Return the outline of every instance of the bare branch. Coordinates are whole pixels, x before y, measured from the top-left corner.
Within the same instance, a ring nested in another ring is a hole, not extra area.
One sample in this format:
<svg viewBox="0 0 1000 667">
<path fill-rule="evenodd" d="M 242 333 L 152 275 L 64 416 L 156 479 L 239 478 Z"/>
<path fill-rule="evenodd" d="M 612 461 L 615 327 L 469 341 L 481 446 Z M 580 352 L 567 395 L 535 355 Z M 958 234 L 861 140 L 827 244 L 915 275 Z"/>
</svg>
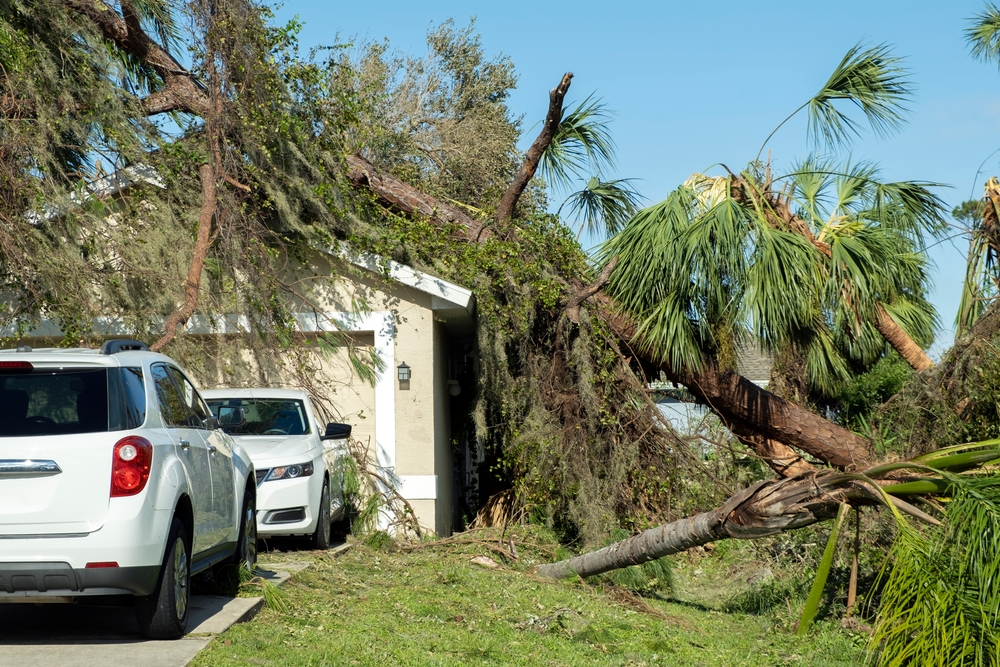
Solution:
<svg viewBox="0 0 1000 667">
<path fill-rule="evenodd" d="M 197 239 L 185 286 L 185 300 L 181 308 L 172 313 L 165 323 L 163 336 L 149 347 L 153 351 L 159 351 L 176 337 L 178 328 L 186 324 L 194 312 L 198 302 L 202 271 L 210 242 L 210 229 L 217 205 L 217 193 L 213 167 L 206 164 L 200 167 L 199 173 L 202 185 L 203 202 L 200 212 Z"/>
<path fill-rule="evenodd" d="M 498 222 L 511 219 L 518 201 L 537 169 L 540 159 L 551 142 L 562 119 L 562 111 L 564 98 L 573 77 L 573 73 L 565 73 L 557 87 L 550 91 L 550 104 L 545 122 L 538 136 L 526 153 L 523 163 L 503 196 L 497 209 L 495 218 Z"/>
</svg>

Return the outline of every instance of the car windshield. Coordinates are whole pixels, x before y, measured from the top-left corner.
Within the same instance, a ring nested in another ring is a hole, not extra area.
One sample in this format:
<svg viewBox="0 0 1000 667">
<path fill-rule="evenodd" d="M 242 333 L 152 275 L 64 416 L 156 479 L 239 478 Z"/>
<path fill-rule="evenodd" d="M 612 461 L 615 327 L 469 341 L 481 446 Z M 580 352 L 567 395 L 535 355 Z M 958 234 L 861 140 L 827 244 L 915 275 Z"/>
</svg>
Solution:
<svg viewBox="0 0 1000 667">
<path fill-rule="evenodd" d="M 258 398 L 210 398 L 207 402 L 212 413 L 222 424 L 223 430 L 232 435 L 301 435 L 310 433 L 303 400 L 293 399 Z M 242 408 L 245 415 L 245 422 L 239 425 L 230 425 L 232 412 L 230 408 Z"/>
<path fill-rule="evenodd" d="M 0 436 L 36 436 L 103 432 L 135 428 L 143 423 L 145 416 L 145 400 L 141 368 L 41 368 L 37 367 L 26 373 L 20 372 L 0 373 Z"/>
</svg>

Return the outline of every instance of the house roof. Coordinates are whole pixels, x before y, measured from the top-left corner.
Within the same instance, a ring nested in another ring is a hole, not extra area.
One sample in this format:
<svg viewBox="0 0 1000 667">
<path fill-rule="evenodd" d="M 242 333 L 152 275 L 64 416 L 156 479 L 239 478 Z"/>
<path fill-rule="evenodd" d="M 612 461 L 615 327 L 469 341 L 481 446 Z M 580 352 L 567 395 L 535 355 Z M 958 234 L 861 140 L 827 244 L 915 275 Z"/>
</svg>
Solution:
<svg viewBox="0 0 1000 667">
<path fill-rule="evenodd" d="M 316 250 L 327 256 L 346 261 L 358 267 L 377 274 L 385 275 L 402 284 L 431 296 L 431 308 L 453 333 L 469 333 L 474 322 L 475 300 L 471 290 L 417 269 L 374 254 L 353 252 L 345 243 L 333 246 L 321 247 L 313 246 Z"/>
</svg>

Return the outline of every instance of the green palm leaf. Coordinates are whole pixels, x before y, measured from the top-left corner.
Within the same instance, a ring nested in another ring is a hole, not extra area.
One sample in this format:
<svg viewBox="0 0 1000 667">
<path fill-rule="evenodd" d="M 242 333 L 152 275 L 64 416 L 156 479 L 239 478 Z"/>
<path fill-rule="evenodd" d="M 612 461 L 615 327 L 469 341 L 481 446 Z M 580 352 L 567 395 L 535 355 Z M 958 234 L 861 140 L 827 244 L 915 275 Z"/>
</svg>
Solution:
<svg viewBox="0 0 1000 667">
<path fill-rule="evenodd" d="M 965 36 L 970 45 L 973 57 L 987 62 L 996 61 L 1000 64 L 1000 10 L 992 3 L 987 3 L 986 9 L 975 16 L 971 19 L 972 23 L 965 31 Z"/>
<path fill-rule="evenodd" d="M 569 187 L 575 177 L 588 173 L 601 174 L 614 166 L 615 145 L 609 129 L 610 113 L 602 102 L 591 95 L 570 111 L 565 110 L 554 136 L 539 162 L 539 175 L 549 183 L 558 187 Z"/>
<path fill-rule="evenodd" d="M 807 103 L 810 133 L 815 138 L 822 137 L 828 145 L 842 145 L 849 142 L 850 138 L 859 134 L 859 125 L 836 106 L 836 102 L 849 101 L 861 110 L 875 133 L 882 136 L 898 129 L 905 120 L 905 103 L 910 96 L 906 70 L 902 66 L 902 59 L 892 55 L 887 44 L 863 50 L 860 43 L 849 50 L 820 91 Z"/>
<path fill-rule="evenodd" d="M 595 175 L 588 182 L 585 188 L 570 195 L 559 209 L 568 204 L 568 216 L 582 218 L 577 237 L 585 229 L 591 233 L 602 233 L 606 237 L 617 233 L 633 215 L 637 212 L 641 197 L 631 184 L 634 179 L 617 179 L 603 182 Z"/>
</svg>

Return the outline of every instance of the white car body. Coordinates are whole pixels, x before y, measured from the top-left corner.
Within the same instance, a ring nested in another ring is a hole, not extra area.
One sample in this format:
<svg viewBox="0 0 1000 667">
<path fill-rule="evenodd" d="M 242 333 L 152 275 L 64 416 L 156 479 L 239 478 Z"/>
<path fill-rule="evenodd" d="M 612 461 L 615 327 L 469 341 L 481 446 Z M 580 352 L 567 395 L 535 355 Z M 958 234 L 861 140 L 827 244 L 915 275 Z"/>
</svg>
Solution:
<svg viewBox="0 0 1000 667">
<path fill-rule="evenodd" d="M 219 416 L 219 406 L 239 403 L 253 405 L 252 401 L 294 402 L 301 405 L 303 424 L 289 433 L 241 434 L 239 428 L 227 428 L 236 442 L 248 452 L 256 470 L 258 536 L 312 535 L 316 533 L 322 513 L 320 506 L 324 483 L 329 491 L 329 520 L 336 521 L 345 516 L 343 490 L 343 462 L 346 451 L 344 440 L 323 439 L 324 425 L 305 391 L 286 389 L 254 388 L 250 389 L 215 389 L 203 391 L 203 395 L 215 415 Z M 273 479 L 273 470 L 312 464 L 312 473 L 291 478 Z"/>
<path fill-rule="evenodd" d="M 168 536 L 175 517 L 186 527 L 190 575 L 234 556 L 241 540 L 241 509 L 254 489 L 250 456 L 210 419 L 196 418 L 197 389 L 170 358 L 157 353 L 125 350 L 115 353 L 88 349 L 0 350 L 0 602 L 70 600 L 84 596 L 126 594 L 149 597 L 157 591 L 169 552 Z M 139 448 L 149 453 L 148 477 L 133 495 L 113 496 L 113 472 L 122 464 L 114 459 L 126 437 L 146 440 Z M 38 391 L 32 382 L 63 382 L 74 391 L 75 410 L 45 413 L 45 403 L 52 394 Z M 172 396 L 188 404 L 173 403 L 173 410 L 185 409 L 188 421 L 181 427 L 163 415 L 160 398 L 168 385 L 174 388 Z M 85 422 L 100 412 L 103 399 L 104 431 L 86 432 Z M 34 368 L 25 372 L 8 370 L 26 362 Z M 186 616 L 178 606 L 178 622 L 186 626 Z M 144 392 L 144 416 L 139 413 L 140 392 Z"/>
</svg>

